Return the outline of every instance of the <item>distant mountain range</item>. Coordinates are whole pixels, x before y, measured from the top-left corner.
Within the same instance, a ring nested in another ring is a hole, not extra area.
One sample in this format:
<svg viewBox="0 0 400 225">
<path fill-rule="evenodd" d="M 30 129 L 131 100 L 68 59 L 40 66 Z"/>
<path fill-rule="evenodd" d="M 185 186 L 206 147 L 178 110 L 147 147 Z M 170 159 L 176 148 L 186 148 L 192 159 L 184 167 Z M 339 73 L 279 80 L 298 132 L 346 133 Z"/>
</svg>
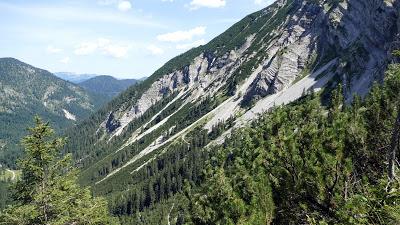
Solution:
<svg viewBox="0 0 400 225">
<path fill-rule="evenodd" d="M 99 76 L 95 74 L 80 74 L 69 72 L 56 72 L 53 74 L 60 78 L 64 80 L 69 81 L 73 83 L 79 83 L 87 80 L 94 77 Z"/>
<path fill-rule="evenodd" d="M 129 79 L 120 80 L 111 76 L 91 74 L 80 74 L 64 72 L 53 74 L 47 71 L 32 66 L 13 58 L 0 58 L 0 121 L 5 126 L 0 126 L 0 164 L 13 167 L 16 159 L 20 153 L 20 147 L 18 144 L 21 137 L 25 135 L 27 126 L 36 114 L 45 120 L 50 122 L 57 131 L 60 131 L 87 117 L 128 87 L 140 81 L 141 80 Z"/>
<path fill-rule="evenodd" d="M 117 95 L 121 92 L 124 91 L 130 86 L 138 82 L 139 82 L 139 80 L 133 79 L 124 79 L 120 80 L 115 78 L 114 77 L 105 75 L 100 75 L 102 76 L 97 76 L 89 79 L 82 82 L 78 83 L 78 85 L 91 92 L 108 96 L 109 97 L 113 97 Z"/>
<path fill-rule="evenodd" d="M 81 74 L 69 72 L 56 72 L 55 75 L 64 80 L 77 84 L 85 89 L 90 92 L 102 95 L 109 100 L 128 88 L 130 86 L 146 79 L 145 77 L 138 79 L 119 79 L 109 75 L 87 74 Z"/>
<path fill-rule="evenodd" d="M 51 73 L 45 70 L 39 69 L 13 58 L 0 58 L 0 120 L 2 125 L 0 127 L 0 164 L 6 165 L 14 163 L 19 151 L 18 143 L 21 137 L 25 135 L 27 125 L 29 125 L 35 115 L 39 115 L 45 120 L 50 122 L 57 130 L 61 130 L 74 124 L 78 121 L 87 117 L 105 103 L 108 99 L 101 95 L 89 92 L 77 85 L 63 80 L 55 76 Z"/>
</svg>

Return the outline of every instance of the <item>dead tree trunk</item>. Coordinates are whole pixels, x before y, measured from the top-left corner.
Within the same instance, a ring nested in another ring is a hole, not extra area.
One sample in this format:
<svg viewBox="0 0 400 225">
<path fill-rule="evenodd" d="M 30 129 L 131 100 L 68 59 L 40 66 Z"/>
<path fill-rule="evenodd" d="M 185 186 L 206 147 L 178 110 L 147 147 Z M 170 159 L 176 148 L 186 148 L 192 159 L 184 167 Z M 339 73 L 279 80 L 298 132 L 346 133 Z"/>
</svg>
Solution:
<svg viewBox="0 0 400 225">
<path fill-rule="evenodd" d="M 395 168 L 396 170 L 396 152 L 398 147 L 400 132 L 400 111 L 399 111 L 396 119 L 392 134 L 391 142 L 388 151 L 388 174 L 389 182 L 392 182 L 395 178 L 396 180 Z"/>
</svg>

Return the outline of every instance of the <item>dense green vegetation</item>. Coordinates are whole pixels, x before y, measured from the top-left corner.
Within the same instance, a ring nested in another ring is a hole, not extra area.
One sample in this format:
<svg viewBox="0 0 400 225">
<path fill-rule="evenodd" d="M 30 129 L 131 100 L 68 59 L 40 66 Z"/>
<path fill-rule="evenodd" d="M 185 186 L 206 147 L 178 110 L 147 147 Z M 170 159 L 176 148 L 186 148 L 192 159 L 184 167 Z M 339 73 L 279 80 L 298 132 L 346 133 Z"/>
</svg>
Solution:
<svg viewBox="0 0 400 225">
<path fill-rule="evenodd" d="M 30 134 L 23 139 L 23 143 L 25 147 L 25 156 L 19 163 L 22 173 L 21 179 L 18 180 L 13 187 L 12 199 L 14 200 L 13 205 L 8 207 L 0 213 L 0 224 L 14 225 L 51 224 L 55 225 L 70 224 L 82 225 L 89 224 L 97 225 L 112 224 L 118 224 L 114 218 L 110 217 L 107 208 L 107 202 L 101 198 L 92 198 L 88 188 L 81 189 L 76 182 L 77 178 L 77 171 L 72 167 L 70 155 L 60 157 L 60 150 L 65 143 L 64 139 L 54 137 L 54 132 L 48 124 L 37 118 L 35 120 L 36 127 L 29 129 Z"/>
<path fill-rule="evenodd" d="M 96 195 L 108 196 L 111 212 L 119 217 L 124 224 L 165 224 L 166 213 L 173 213 L 179 217 L 179 221 L 185 221 L 188 200 L 182 194 L 184 191 L 185 186 L 197 186 L 201 184 L 204 179 L 203 174 L 205 163 L 210 157 L 208 151 L 201 151 L 204 147 L 217 137 L 217 134 L 233 125 L 231 120 L 226 123 L 221 123 L 213 128 L 211 133 L 200 129 L 196 129 L 186 135 L 184 140 L 178 141 L 169 146 L 162 149 L 160 153 L 154 153 L 147 156 L 132 166 L 137 166 L 147 162 L 142 169 L 133 171 L 129 168 L 109 178 L 110 180 L 94 185 L 94 189 Z M 170 212 L 172 205 L 176 205 L 175 211 Z M 140 220 L 136 217 L 140 214 Z M 110 183 L 114 185 L 107 185 Z"/>
<path fill-rule="evenodd" d="M 11 190 L 12 183 L 17 181 L 20 177 L 21 173 L 20 171 L 12 171 L 7 169 L 1 168 L 0 169 L 0 210 L 4 209 L 6 206 L 12 204 L 11 193 L 10 188 Z"/>
<path fill-rule="evenodd" d="M 2 180 L 0 180 L 0 210 L 5 208 L 5 207 L 11 203 L 10 198 L 10 190 L 9 192 L 10 181 Z"/>
<path fill-rule="evenodd" d="M 398 224 L 400 220 L 400 184 L 397 178 L 388 179 L 387 165 L 391 161 L 386 157 L 388 152 L 398 151 L 399 137 L 394 135 L 399 128 L 396 122 L 399 114 L 400 90 L 400 65 L 393 65 L 387 73 L 385 84 L 381 86 L 376 85 L 363 102 L 357 97 L 351 105 L 344 105 L 340 87 L 332 93 L 329 107 L 321 106 L 319 98 L 311 95 L 293 104 L 276 109 L 247 128 L 234 133 L 224 145 L 213 150 L 214 154 L 205 170 L 205 181 L 199 189 L 195 188 L 186 194 L 191 202 L 188 210 L 191 215 L 191 222 L 198 224 L 351 224 Z"/>
</svg>

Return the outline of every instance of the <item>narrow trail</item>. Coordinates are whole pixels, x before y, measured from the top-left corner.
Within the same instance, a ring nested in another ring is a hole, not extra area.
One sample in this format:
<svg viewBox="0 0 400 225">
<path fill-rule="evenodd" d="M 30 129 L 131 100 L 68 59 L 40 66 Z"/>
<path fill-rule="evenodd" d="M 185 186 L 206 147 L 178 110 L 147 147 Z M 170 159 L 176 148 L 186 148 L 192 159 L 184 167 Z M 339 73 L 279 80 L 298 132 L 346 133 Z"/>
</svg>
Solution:
<svg viewBox="0 0 400 225">
<path fill-rule="evenodd" d="M 170 222 L 170 214 L 171 214 L 175 204 L 174 202 L 167 216 L 168 225 L 172 224 Z"/>
</svg>

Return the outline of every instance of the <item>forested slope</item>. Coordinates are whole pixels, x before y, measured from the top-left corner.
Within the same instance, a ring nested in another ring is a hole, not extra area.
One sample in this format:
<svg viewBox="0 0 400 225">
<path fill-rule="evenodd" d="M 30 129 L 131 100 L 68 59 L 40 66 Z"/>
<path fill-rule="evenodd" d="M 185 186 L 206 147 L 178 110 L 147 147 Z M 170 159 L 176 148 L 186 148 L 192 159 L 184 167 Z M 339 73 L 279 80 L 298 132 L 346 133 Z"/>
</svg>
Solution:
<svg viewBox="0 0 400 225">
<path fill-rule="evenodd" d="M 366 98 L 371 89 L 375 91 L 386 89 L 373 88 L 374 83 L 382 84 L 388 63 L 397 60 L 391 52 L 398 47 L 398 12 L 400 6 L 397 1 L 369 0 L 278 0 L 269 7 L 246 17 L 206 45 L 193 49 L 171 60 L 142 83 L 132 86 L 88 119 L 67 133 L 70 140 L 64 151 L 73 153 L 76 164 L 82 171 L 79 179 L 81 184 L 91 186 L 95 195 L 106 196 L 110 203 L 110 210 L 126 224 L 168 224 L 181 224 L 187 222 L 210 224 L 283 223 L 311 223 L 315 220 L 330 223 L 343 223 L 351 218 L 338 213 L 348 206 L 347 199 L 372 193 L 357 186 L 360 182 L 365 186 L 376 187 L 385 173 L 385 160 L 381 151 L 386 145 L 371 135 L 379 129 L 370 127 L 374 118 L 384 119 L 386 128 L 378 130 L 384 135 L 390 136 L 396 109 L 386 103 L 393 100 L 383 90 L 379 103 L 369 104 L 372 94 L 363 102 L 353 98 L 354 93 Z M 362 105 L 358 120 L 353 119 L 349 105 L 353 102 Z M 383 111 L 375 110 L 379 115 L 366 115 L 368 107 L 382 107 Z M 364 216 L 365 212 L 356 212 L 351 216 L 375 222 Z M 353 129 L 359 135 L 351 141 Z M 388 196 L 370 195 L 381 200 Z M 390 222 L 394 217 L 388 217 L 381 221 Z M 332 90 L 339 90 L 331 100 Z M 288 216 L 289 209 L 293 209 L 294 215 Z M 308 93 L 315 93 L 313 97 L 304 97 Z M 213 181 L 227 184 L 217 186 Z M 241 157 L 236 161 L 235 154 Z M 251 122 L 253 127 L 246 128 Z M 363 160 L 354 160 L 363 156 Z M 297 200 L 300 204 L 290 202 Z"/>
<path fill-rule="evenodd" d="M 88 93 L 83 89 L 78 86 L 60 79 L 47 71 L 32 66 L 12 58 L 1 58 L 0 63 L 0 165 L 15 167 L 16 158 L 20 156 L 21 149 L 18 145 L 20 140 L 26 133 L 26 127 L 33 124 L 29 123 L 35 115 L 39 115 L 53 124 L 57 131 L 64 129 L 84 119 L 106 102 L 99 96 Z"/>
</svg>

